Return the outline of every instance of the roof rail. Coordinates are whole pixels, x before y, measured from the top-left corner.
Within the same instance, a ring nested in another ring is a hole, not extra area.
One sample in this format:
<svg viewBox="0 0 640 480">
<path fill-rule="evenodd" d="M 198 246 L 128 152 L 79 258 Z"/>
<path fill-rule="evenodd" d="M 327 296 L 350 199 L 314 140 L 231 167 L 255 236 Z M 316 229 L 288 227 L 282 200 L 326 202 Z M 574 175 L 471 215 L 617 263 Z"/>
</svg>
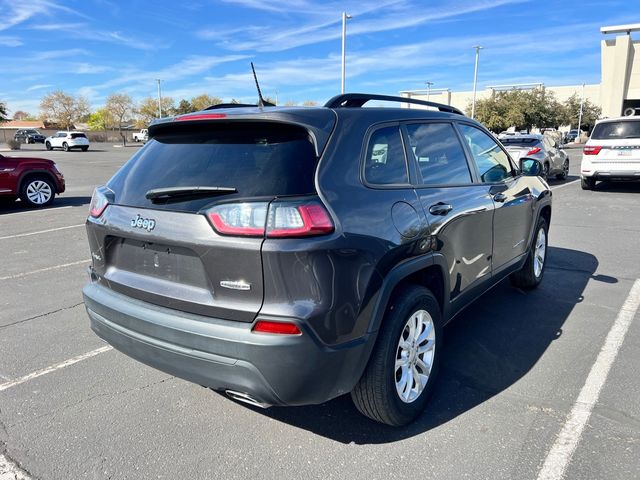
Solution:
<svg viewBox="0 0 640 480">
<path fill-rule="evenodd" d="M 354 93 L 348 93 L 335 96 L 328 101 L 324 106 L 328 108 L 357 108 L 361 107 L 370 100 L 377 100 L 424 105 L 437 108 L 439 111 L 464 115 L 462 111 L 454 107 L 434 102 L 421 100 L 405 97 L 372 94 Z"/>
<path fill-rule="evenodd" d="M 203 110 L 210 110 L 231 108 L 254 107 L 259 107 L 255 104 L 233 103 L 219 103 L 221 104 L 211 105 Z M 277 106 L 269 102 L 265 101 L 263 106 Z"/>
</svg>

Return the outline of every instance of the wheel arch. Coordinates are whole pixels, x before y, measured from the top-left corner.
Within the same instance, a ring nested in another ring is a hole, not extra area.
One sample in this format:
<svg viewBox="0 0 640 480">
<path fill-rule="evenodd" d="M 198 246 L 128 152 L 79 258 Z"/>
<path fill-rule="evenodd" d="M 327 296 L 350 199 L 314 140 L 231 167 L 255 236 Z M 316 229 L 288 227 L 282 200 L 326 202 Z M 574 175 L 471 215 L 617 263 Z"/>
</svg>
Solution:
<svg viewBox="0 0 640 480">
<path fill-rule="evenodd" d="M 59 193 L 57 183 L 55 178 L 52 173 L 46 170 L 42 169 L 43 170 L 30 170 L 23 173 L 18 182 L 18 186 L 17 193 L 20 194 L 26 182 L 30 179 L 36 177 L 40 177 L 44 176 L 51 182 L 54 189 L 55 194 Z"/>
</svg>

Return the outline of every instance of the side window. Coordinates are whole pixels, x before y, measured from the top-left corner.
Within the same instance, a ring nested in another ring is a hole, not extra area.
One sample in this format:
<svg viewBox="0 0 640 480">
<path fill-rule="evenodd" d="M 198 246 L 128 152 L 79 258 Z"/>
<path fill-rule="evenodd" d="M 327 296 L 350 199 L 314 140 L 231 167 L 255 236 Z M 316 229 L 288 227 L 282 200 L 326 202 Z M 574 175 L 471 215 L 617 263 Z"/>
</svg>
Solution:
<svg viewBox="0 0 640 480">
<path fill-rule="evenodd" d="M 399 184 L 406 184 L 409 182 L 405 157 L 399 127 L 397 126 L 379 128 L 371 135 L 367 148 L 365 162 L 365 178 L 368 183 L 380 185 Z"/>
<path fill-rule="evenodd" d="M 483 182 L 488 183 L 500 182 L 513 175 L 513 168 L 507 155 L 492 138 L 479 129 L 468 125 L 459 124 L 460 129 L 468 144 L 479 172 L 480 178 Z"/>
<path fill-rule="evenodd" d="M 472 180 L 463 148 L 452 125 L 448 123 L 426 123 L 424 124 L 408 124 L 407 128 L 410 147 L 416 161 L 422 177 L 422 183 L 434 185 L 438 184 L 447 185 L 471 183 Z"/>
</svg>

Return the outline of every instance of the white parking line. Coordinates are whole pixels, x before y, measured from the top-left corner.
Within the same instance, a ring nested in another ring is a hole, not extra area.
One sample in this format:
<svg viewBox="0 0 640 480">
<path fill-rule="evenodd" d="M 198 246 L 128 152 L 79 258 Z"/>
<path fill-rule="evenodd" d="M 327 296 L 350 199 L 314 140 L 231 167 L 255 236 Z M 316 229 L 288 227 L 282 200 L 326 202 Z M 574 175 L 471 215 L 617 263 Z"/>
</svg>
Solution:
<svg viewBox="0 0 640 480">
<path fill-rule="evenodd" d="M 579 179 L 568 182 L 564 183 L 564 184 L 552 187 L 551 186 L 551 190 L 554 190 L 566 187 L 580 181 L 580 179 Z"/>
<path fill-rule="evenodd" d="M 0 392 L 16 386 L 31 380 L 56 371 L 67 367 L 84 360 L 108 351 L 112 350 L 113 346 L 107 345 L 64 361 L 60 363 L 31 373 L 12 381 L 0 384 Z"/>
<path fill-rule="evenodd" d="M 20 273 L 12 275 L 0 277 L 0 281 L 3 280 L 8 280 L 20 278 L 33 274 L 54 270 L 58 269 L 90 262 L 91 260 L 87 259 L 78 261 L 54 266 L 40 269 L 32 271 Z"/>
<path fill-rule="evenodd" d="M 622 344 L 629 327 L 640 305 L 640 280 L 636 280 L 631 289 L 625 302 L 619 312 L 615 321 L 576 401 L 563 427 L 549 453 L 538 476 L 538 480 L 559 480 L 563 478 L 565 470 L 577 446 L 584 428 L 599 397 L 600 392 Z"/>
<path fill-rule="evenodd" d="M 1 218 L 14 215 L 23 215 L 29 213 L 42 212 L 49 213 L 54 212 L 60 210 L 71 208 L 77 208 L 72 205 L 61 207 L 56 207 L 52 208 L 36 210 L 32 209 L 23 210 L 15 212 L 4 214 L 3 213 L 0 217 Z"/>
<path fill-rule="evenodd" d="M 39 231 L 27 233 L 18 234 L 1 237 L 0 236 L 0 240 L 18 238 L 35 235 L 68 229 L 81 227 L 85 225 L 83 222 L 82 224 L 78 224 L 69 226 L 55 228 Z"/>
<path fill-rule="evenodd" d="M 0 454 L 0 480 L 31 480 L 31 477 L 18 466 L 13 462 L 8 459 L 4 455 Z"/>
</svg>

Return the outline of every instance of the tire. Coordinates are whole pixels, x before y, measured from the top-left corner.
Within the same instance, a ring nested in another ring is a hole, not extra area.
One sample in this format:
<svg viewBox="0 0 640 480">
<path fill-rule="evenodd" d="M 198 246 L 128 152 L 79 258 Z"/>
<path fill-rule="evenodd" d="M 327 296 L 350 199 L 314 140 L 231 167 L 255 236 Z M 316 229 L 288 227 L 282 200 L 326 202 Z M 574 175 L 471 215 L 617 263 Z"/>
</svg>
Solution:
<svg viewBox="0 0 640 480">
<path fill-rule="evenodd" d="M 66 152 L 68 152 L 70 149 L 67 143 L 65 141 L 62 146 L 62 149 Z"/>
<path fill-rule="evenodd" d="M 546 181 L 549 177 L 550 167 L 549 163 L 544 163 L 543 167 L 542 178 L 544 178 Z"/>
<path fill-rule="evenodd" d="M 81 150 L 84 152 L 86 152 L 89 148 L 88 146 L 84 146 L 80 148 L 82 149 Z"/>
<path fill-rule="evenodd" d="M 596 181 L 594 178 L 590 177 L 581 177 L 581 188 L 584 190 L 593 190 L 595 189 Z"/>
<path fill-rule="evenodd" d="M 52 150 L 52 146 L 51 146 L 50 142 L 46 142 L 45 144 L 46 150 L 50 151 Z"/>
<path fill-rule="evenodd" d="M 522 268 L 518 271 L 511 274 L 509 278 L 512 285 L 521 289 L 530 290 L 536 288 L 543 279 L 547 256 L 548 244 L 548 228 L 547 221 L 541 216 L 537 223 L 533 240 L 529 250 L 527 258 Z"/>
<path fill-rule="evenodd" d="M 432 293 L 428 289 L 418 286 L 407 286 L 396 292 L 391 299 L 368 364 L 362 376 L 350 394 L 357 409 L 364 415 L 376 421 L 393 426 L 401 426 L 410 423 L 422 413 L 434 386 L 442 348 L 442 319 L 439 305 Z M 412 322 L 417 333 L 415 326 L 419 324 L 419 333 L 412 337 L 410 326 Z M 423 380 L 422 389 L 418 384 L 414 375 Z M 427 350 L 420 353 L 420 344 Z M 398 361 L 404 361 L 406 365 L 399 365 Z M 429 367 L 429 362 L 431 367 L 428 372 L 424 369 Z"/>
<path fill-rule="evenodd" d="M 44 207 L 49 205 L 54 201 L 56 189 L 50 179 L 44 176 L 33 176 L 26 179 L 21 186 L 20 195 L 21 200 L 31 207 Z"/>
<path fill-rule="evenodd" d="M 557 180 L 564 180 L 568 177 L 569 169 L 569 159 L 565 160 L 565 161 L 563 165 L 563 169 L 562 173 L 556 175 Z"/>
<path fill-rule="evenodd" d="M 29 137 L 26 137 L 25 140 L 25 144 L 29 144 L 31 143 Z"/>
</svg>

